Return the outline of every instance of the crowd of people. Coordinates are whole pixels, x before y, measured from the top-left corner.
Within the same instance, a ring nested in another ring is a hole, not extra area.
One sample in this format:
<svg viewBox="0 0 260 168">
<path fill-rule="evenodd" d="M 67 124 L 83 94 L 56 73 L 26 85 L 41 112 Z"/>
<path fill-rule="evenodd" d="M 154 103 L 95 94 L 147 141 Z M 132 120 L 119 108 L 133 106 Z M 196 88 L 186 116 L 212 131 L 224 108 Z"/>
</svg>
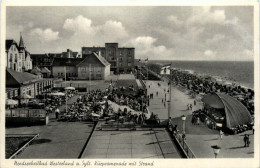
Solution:
<svg viewBox="0 0 260 168">
<path fill-rule="evenodd" d="M 213 121 L 212 116 L 208 116 L 207 112 L 204 110 L 199 109 L 201 110 L 197 110 L 193 112 L 192 111 L 192 116 L 191 123 L 194 125 L 200 125 L 198 124 L 202 123 L 206 124 L 210 129 L 223 129 L 223 125 L 225 120 L 225 118 L 224 118 L 218 123 L 217 124 L 216 119 L 214 120 Z M 242 133 L 248 130 L 252 130 L 253 128 L 253 123 L 249 123 L 242 125 L 238 125 L 238 126 L 229 130 L 225 129 L 228 133 L 235 134 Z"/>
<path fill-rule="evenodd" d="M 192 94 L 198 94 L 202 93 L 206 94 L 212 92 L 223 92 L 237 99 L 243 104 L 245 105 L 251 114 L 254 114 L 254 91 L 251 89 L 247 89 L 240 86 L 235 85 L 231 85 L 220 83 L 216 81 L 209 77 L 204 77 L 184 71 L 174 70 L 172 73 L 172 79 L 174 83 L 178 86 L 182 87 L 189 90 Z"/>
</svg>

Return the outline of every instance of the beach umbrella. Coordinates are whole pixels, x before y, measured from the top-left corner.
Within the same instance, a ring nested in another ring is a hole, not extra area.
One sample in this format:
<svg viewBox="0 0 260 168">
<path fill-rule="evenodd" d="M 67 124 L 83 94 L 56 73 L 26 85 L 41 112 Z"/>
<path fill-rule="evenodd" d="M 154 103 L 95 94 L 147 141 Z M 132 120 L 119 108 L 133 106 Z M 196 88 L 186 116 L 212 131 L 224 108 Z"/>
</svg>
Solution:
<svg viewBox="0 0 260 168">
<path fill-rule="evenodd" d="M 66 87 L 65 90 L 75 90 L 75 87 Z"/>
<path fill-rule="evenodd" d="M 6 102 L 7 105 L 18 105 L 18 101 L 10 99 L 7 99 Z"/>
<path fill-rule="evenodd" d="M 92 116 L 95 117 L 99 117 L 101 116 L 95 113 L 91 113 Z"/>
</svg>

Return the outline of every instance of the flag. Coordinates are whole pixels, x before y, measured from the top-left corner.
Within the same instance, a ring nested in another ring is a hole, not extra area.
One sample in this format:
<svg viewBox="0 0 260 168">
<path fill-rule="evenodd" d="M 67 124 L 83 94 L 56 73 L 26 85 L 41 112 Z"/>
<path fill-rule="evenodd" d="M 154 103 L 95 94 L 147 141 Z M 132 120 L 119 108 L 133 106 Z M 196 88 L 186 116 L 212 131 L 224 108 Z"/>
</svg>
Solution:
<svg viewBox="0 0 260 168">
<path fill-rule="evenodd" d="M 171 64 L 167 65 L 164 65 L 161 69 L 161 73 L 159 74 L 164 75 L 170 75 L 170 70 Z"/>
<path fill-rule="evenodd" d="M 148 63 L 148 59 L 149 58 L 145 59 L 145 63 Z"/>
</svg>

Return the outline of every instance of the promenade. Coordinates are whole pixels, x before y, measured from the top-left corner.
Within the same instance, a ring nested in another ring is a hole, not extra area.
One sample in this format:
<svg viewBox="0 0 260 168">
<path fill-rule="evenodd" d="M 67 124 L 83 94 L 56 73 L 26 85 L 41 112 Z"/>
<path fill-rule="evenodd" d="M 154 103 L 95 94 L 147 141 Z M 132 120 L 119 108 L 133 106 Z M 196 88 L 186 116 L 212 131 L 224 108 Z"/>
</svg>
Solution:
<svg viewBox="0 0 260 168">
<path fill-rule="evenodd" d="M 217 158 L 254 158 L 254 137 L 251 130 L 240 134 L 234 135 L 224 135 L 222 140 L 218 139 L 219 132 L 215 130 L 212 130 L 202 123 L 199 125 L 191 125 L 191 113 L 195 110 L 201 108 L 201 103 L 198 102 L 196 106 L 193 105 L 194 99 L 189 96 L 186 91 L 182 91 L 175 87 L 172 87 L 171 115 L 174 126 L 176 123 L 178 131 L 182 132 L 183 125 L 183 121 L 181 120 L 180 116 L 184 115 L 188 116 L 186 120 L 185 126 L 186 138 L 186 142 L 197 158 L 215 158 L 211 145 L 217 145 L 222 148 Z M 168 87 L 168 83 L 163 81 L 145 81 L 148 90 L 148 94 L 153 93 L 153 99 L 150 99 L 150 104 L 149 108 L 151 112 L 158 115 L 160 119 L 168 119 L 168 107 L 167 102 L 165 107 L 161 100 L 165 98 L 164 88 L 166 91 L 166 100 L 170 99 L 169 98 L 169 94 L 167 93 Z M 243 137 L 245 133 L 250 134 L 251 146 L 246 148 L 244 146 Z M 187 110 L 187 104 L 191 104 L 194 106 L 192 110 Z M 162 85 L 158 88 L 158 82 Z M 155 95 L 158 90 L 158 96 Z"/>
<path fill-rule="evenodd" d="M 119 130 L 111 130 L 114 128 L 109 128 L 109 130 L 100 130 L 101 124 L 105 124 L 100 120 L 93 133 L 87 146 L 83 153 L 81 158 L 140 158 L 144 159 L 159 158 L 181 158 L 181 156 L 175 145 L 173 143 L 166 129 L 164 128 L 155 128 L 152 130 L 149 128 L 138 128 L 133 131 L 128 128 L 119 128 Z"/>
<path fill-rule="evenodd" d="M 50 122 L 48 125 L 42 126 L 21 127 L 15 128 L 6 128 L 6 134 L 39 134 L 39 137 L 31 144 L 21 153 L 16 158 L 29 159 L 34 159 L 38 158 L 45 159 L 50 159 L 73 158 L 77 158 L 85 145 L 86 141 L 89 137 L 94 125 L 93 123 L 81 122 L 57 122 L 55 118 L 55 114 L 53 112 L 50 116 Z M 72 104 L 79 97 L 77 95 L 68 100 L 68 104 Z M 62 111 L 65 109 L 65 104 L 58 108 Z"/>
</svg>

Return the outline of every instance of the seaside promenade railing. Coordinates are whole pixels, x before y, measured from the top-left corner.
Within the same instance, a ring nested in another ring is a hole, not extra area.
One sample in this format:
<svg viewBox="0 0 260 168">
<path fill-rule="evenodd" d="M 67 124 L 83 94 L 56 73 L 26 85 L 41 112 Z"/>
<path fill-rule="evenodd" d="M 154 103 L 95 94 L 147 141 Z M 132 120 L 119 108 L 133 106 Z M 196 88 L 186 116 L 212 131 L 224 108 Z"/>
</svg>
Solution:
<svg viewBox="0 0 260 168">
<path fill-rule="evenodd" d="M 196 158 L 195 154 L 194 153 L 189 146 L 186 141 L 186 137 L 185 133 L 184 135 L 179 133 L 178 129 L 177 132 L 174 132 L 172 129 L 174 128 L 169 128 L 168 127 L 169 131 L 173 137 L 176 141 L 179 146 L 184 154 L 187 158 Z M 173 125 L 173 123 L 170 124 Z"/>
<path fill-rule="evenodd" d="M 196 158 L 195 154 L 193 152 L 189 146 L 186 142 L 185 139 L 187 138 L 184 138 L 181 134 L 177 133 L 176 133 L 173 135 L 179 145 L 183 152 L 186 156 L 188 158 Z"/>
</svg>

